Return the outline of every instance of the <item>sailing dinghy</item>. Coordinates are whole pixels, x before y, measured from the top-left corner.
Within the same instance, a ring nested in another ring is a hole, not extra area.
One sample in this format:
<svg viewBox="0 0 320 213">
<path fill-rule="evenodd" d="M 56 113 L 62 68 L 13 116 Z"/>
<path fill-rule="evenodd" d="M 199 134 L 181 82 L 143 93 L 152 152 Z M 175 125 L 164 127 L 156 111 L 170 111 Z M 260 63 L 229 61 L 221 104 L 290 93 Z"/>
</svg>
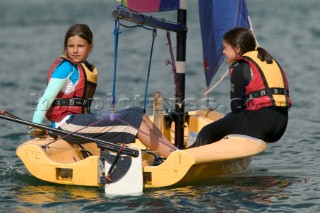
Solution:
<svg viewBox="0 0 320 213">
<path fill-rule="evenodd" d="M 150 117 L 162 131 L 181 150 L 176 150 L 165 159 L 144 147 L 138 140 L 127 146 L 114 145 L 88 137 L 88 142 L 80 145 L 68 143 L 61 139 L 55 139 L 50 137 L 33 139 L 22 144 L 18 147 L 16 153 L 32 175 L 42 180 L 59 184 L 105 187 L 106 194 L 137 194 L 142 193 L 144 188 L 155 188 L 190 184 L 223 175 L 238 174 L 247 171 L 252 157 L 262 152 L 267 148 L 267 144 L 262 140 L 242 135 L 229 135 L 217 142 L 204 146 L 188 149 L 189 144 L 202 127 L 224 116 L 218 112 L 210 109 L 185 112 L 185 79 L 186 37 L 188 29 L 186 23 L 186 0 L 127 0 L 112 12 L 117 21 L 123 20 L 177 33 L 177 48 L 176 61 L 172 61 L 175 66 L 176 78 L 179 82 L 176 86 L 176 98 L 175 109 L 173 113 L 161 113 L 157 111 Z M 207 86 L 209 86 L 212 78 L 223 60 L 222 51 L 222 34 L 235 26 L 249 26 L 245 2 L 240 0 L 221 1 L 217 0 L 200 0 L 199 4 L 200 20 L 203 43 L 204 66 Z M 177 23 L 167 22 L 163 19 L 156 19 L 139 12 L 158 12 L 166 10 L 177 10 L 178 16 Z M 49 130 L 53 128 L 47 128 L 15 118 L 1 114 L 2 118 Z"/>
<path fill-rule="evenodd" d="M 111 160 L 102 155 L 104 152 L 94 142 L 77 145 L 73 145 L 63 140 L 55 140 L 50 137 L 39 139 L 34 139 L 20 145 L 17 149 L 17 154 L 32 175 L 42 180 L 60 184 L 91 186 L 101 186 L 105 185 L 113 186 L 112 181 L 118 182 L 118 185 L 125 186 L 137 184 L 137 180 L 131 176 L 136 173 L 141 175 L 138 179 L 144 188 L 155 188 L 189 184 L 223 175 L 239 174 L 248 170 L 252 157 L 262 152 L 267 148 L 267 144 L 261 140 L 243 135 L 229 135 L 221 140 L 211 144 L 193 148 L 174 151 L 170 156 L 161 163 L 155 163 L 156 157 L 153 153 L 139 151 L 139 157 L 133 157 L 123 154 L 120 155 L 120 159 L 116 165 L 115 173 L 118 167 L 125 171 L 118 171 L 125 174 L 115 174 L 116 177 L 112 176 L 110 184 L 106 182 L 107 175 L 116 153 L 110 154 Z M 215 120 L 219 119 L 222 115 L 214 111 L 208 111 L 200 110 L 198 111 L 189 112 L 189 125 L 185 128 L 186 134 L 184 139 L 188 142 L 188 136 L 193 135 L 189 133 L 197 132 L 205 125 Z M 145 149 L 138 140 L 129 147 L 138 150 Z M 113 192 L 108 191 L 108 186 L 106 186 L 106 194 L 118 194 L 124 192 L 116 188 Z M 166 129 L 165 133 L 169 134 L 174 130 L 174 125 L 170 130 Z M 125 162 L 125 158 L 133 159 L 130 163 Z M 130 176 L 128 173 L 129 170 L 134 172 Z M 128 176 L 128 180 L 121 179 Z M 84 152 L 90 153 L 89 157 Z M 131 193 L 138 193 L 134 191 Z M 133 167 L 135 161 L 135 167 Z"/>
</svg>

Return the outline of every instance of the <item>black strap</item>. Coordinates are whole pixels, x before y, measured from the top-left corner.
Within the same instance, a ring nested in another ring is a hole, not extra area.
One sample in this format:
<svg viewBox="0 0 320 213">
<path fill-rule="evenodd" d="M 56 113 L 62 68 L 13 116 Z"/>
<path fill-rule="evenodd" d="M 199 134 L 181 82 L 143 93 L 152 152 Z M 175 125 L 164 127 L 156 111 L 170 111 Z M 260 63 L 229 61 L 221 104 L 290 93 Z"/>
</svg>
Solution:
<svg viewBox="0 0 320 213">
<path fill-rule="evenodd" d="M 289 91 L 283 88 L 269 88 L 267 89 L 259 90 L 245 95 L 245 99 L 248 100 L 258 98 L 264 96 L 277 95 L 277 94 L 281 95 L 285 95 L 287 98 L 289 95 Z"/>
<path fill-rule="evenodd" d="M 89 107 L 91 105 L 92 99 L 80 98 L 73 98 L 69 99 L 57 98 L 57 100 L 56 98 L 52 104 L 52 106 L 87 106 Z"/>
<path fill-rule="evenodd" d="M 92 156 L 92 153 L 84 148 L 81 144 L 78 144 L 81 149 L 81 152 L 84 158 L 88 158 L 86 157 Z"/>
</svg>

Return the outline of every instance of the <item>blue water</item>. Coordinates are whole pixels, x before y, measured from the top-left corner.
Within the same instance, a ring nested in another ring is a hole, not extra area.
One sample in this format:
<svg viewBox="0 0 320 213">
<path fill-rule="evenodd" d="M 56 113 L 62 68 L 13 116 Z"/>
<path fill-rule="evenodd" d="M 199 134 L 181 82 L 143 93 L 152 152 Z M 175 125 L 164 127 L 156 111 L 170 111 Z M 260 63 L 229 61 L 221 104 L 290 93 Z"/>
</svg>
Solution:
<svg viewBox="0 0 320 213">
<path fill-rule="evenodd" d="M 15 153 L 16 147 L 29 139 L 26 126 L 0 120 L 0 212 L 104 212 L 108 211 L 165 212 L 320 212 L 320 170 L 319 166 L 320 152 L 319 107 L 318 65 L 320 44 L 320 5 L 317 0 L 302 1 L 298 0 L 247 0 L 248 8 L 259 44 L 264 47 L 280 62 L 287 73 L 291 88 L 290 93 L 294 105 L 291 109 L 287 131 L 280 141 L 271 145 L 264 153 L 253 158 L 250 171 L 240 176 L 216 179 L 188 186 L 172 188 L 146 190 L 142 196 L 106 197 L 102 189 L 87 187 L 56 185 L 41 181 L 30 175 Z M 113 19 L 111 14 L 116 1 L 96 0 L 27 0 L 0 1 L 0 109 L 6 109 L 27 120 L 31 120 L 33 112 L 34 102 L 44 89 L 48 68 L 56 57 L 61 53 L 65 31 L 72 23 L 81 22 L 89 24 L 94 32 L 95 47 L 89 61 L 97 65 L 100 72 L 100 80 L 96 96 L 102 100 L 97 109 L 109 107 L 113 75 Z M 120 107 L 138 102 L 143 98 L 152 36 L 150 31 L 139 29 L 131 30 L 123 29 L 120 36 L 116 92 Z M 188 21 L 186 98 L 199 98 L 206 91 L 204 75 L 202 71 L 201 46 L 196 1 L 189 1 Z M 166 98 L 172 98 L 174 93 L 172 69 L 163 62 L 170 57 L 166 43 L 165 32 L 159 30 L 155 42 L 148 94 L 150 98 L 155 90 L 160 90 Z M 210 95 L 216 102 L 217 109 L 226 112 L 230 110 L 228 104 L 228 79 L 225 79 Z M 216 81 L 224 73 L 226 66 L 217 75 Z M 176 19 L 174 14 L 166 14 L 167 18 Z M 151 102 L 148 102 L 147 113 L 151 108 Z M 176 37 L 172 34 L 173 44 Z M 193 107 L 201 107 L 202 103 Z"/>
</svg>

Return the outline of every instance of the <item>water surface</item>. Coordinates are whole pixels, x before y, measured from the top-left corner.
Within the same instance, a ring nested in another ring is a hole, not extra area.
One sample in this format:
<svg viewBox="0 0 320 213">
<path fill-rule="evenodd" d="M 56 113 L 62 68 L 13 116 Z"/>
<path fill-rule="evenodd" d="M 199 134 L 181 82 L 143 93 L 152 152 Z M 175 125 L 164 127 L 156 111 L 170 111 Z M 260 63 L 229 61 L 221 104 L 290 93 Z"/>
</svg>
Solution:
<svg viewBox="0 0 320 213">
<path fill-rule="evenodd" d="M 0 207 L 7 212 L 89 212 L 124 211 L 149 212 L 153 211 L 168 212 L 320 212 L 319 144 L 320 135 L 319 114 L 318 71 L 320 28 L 318 23 L 320 6 L 317 0 L 300 1 L 296 0 L 247 0 L 250 15 L 260 46 L 265 47 L 282 65 L 286 71 L 290 84 L 290 94 L 293 102 L 287 131 L 280 141 L 273 144 L 261 155 L 254 157 L 249 171 L 239 176 L 220 178 L 188 186 L 159 189 L 149 189 L 141 196 L 106 197 L 102 189 L 76 186 L 65 186 L 47 183 L 32 177 L 15 154 L 18 145 L 30 139 L 26 133 L 28 127 L 0 120 Z M 101 99 L 105 107 L 109 107 L 108 99 L 112 90 L 113 68 L 113 19 L 111 13 L 116 4 L 112 1 L 96 0 L 54 0 L 12 0 L 0 2 L 0 87 L 1 91 L 0 108 L 13 112 L 21 118 L 31 120 L 34 100 L 41 95 L 45 87 L 46 76 L 50 65 L 61 52 L 65 32 L 71 24 L 82 22 L 90 25 L 94 33 L 95 47 L 90 59 L 100 70 L 100 80 L 96 97 Z M 143 98 L 152 37 L 151 32 L 143 29 L 122 29 L 119 44 L 118 67 L 116 94 L 118 100 L 125 99 L 131 101 Z M 186 98 L 200 98 L 206 89 L 202 66 L 200 40 L 196 1 L 188 1 L 189 5 L 186 89 Z M 166 43 L 165 32 L 158 31 L 155 43 L 148 95 L 150 99 L 154 91 L 159 89 L 166 98 L 173 97 L 174 89 L 171 67 L 164 65 L 164 61 L 170 57 Z M 228 97 L 229 82 L 227 78 L 209 95 L 217 101 L 217 106 L 226 106 L 218 109 L 229 112 Z M 213 84 L 224 72 L 226 67 L 217 74 Z M 171 34 L 173 42 L 176 35 Z M 175 14 L 169 16 L 175 20 Z M 147 111 L 151 109 L 149 103 Z"/>
</svg>

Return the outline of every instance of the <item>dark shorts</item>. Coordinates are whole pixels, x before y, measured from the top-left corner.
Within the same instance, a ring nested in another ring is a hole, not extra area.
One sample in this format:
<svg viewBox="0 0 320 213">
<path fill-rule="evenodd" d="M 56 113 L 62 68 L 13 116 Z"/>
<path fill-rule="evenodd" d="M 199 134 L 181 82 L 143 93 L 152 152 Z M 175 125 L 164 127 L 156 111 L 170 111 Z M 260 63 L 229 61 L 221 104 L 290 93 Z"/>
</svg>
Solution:
<svg viewBox="0 0 320 213">
<path fill-rule="evenodd" d="M 88 137 L 100 139 L 108 142 L 117 143 L 130 143 L 134 141 L 141 124 L 144 112 L 142 108 L 138 107 L 132 107 L 117 111 L 113 113 L 110 111 L 101 111 L 90 114 L 76 114 L 71 116 L 65 123 L 61 124 L 59 128 L 68 131 L 83 135 Z M 80 138 L 69 136 L 62 138 L 68 142 L 75 143 L 81 143 L 90 142 Z"/>
</svg>

